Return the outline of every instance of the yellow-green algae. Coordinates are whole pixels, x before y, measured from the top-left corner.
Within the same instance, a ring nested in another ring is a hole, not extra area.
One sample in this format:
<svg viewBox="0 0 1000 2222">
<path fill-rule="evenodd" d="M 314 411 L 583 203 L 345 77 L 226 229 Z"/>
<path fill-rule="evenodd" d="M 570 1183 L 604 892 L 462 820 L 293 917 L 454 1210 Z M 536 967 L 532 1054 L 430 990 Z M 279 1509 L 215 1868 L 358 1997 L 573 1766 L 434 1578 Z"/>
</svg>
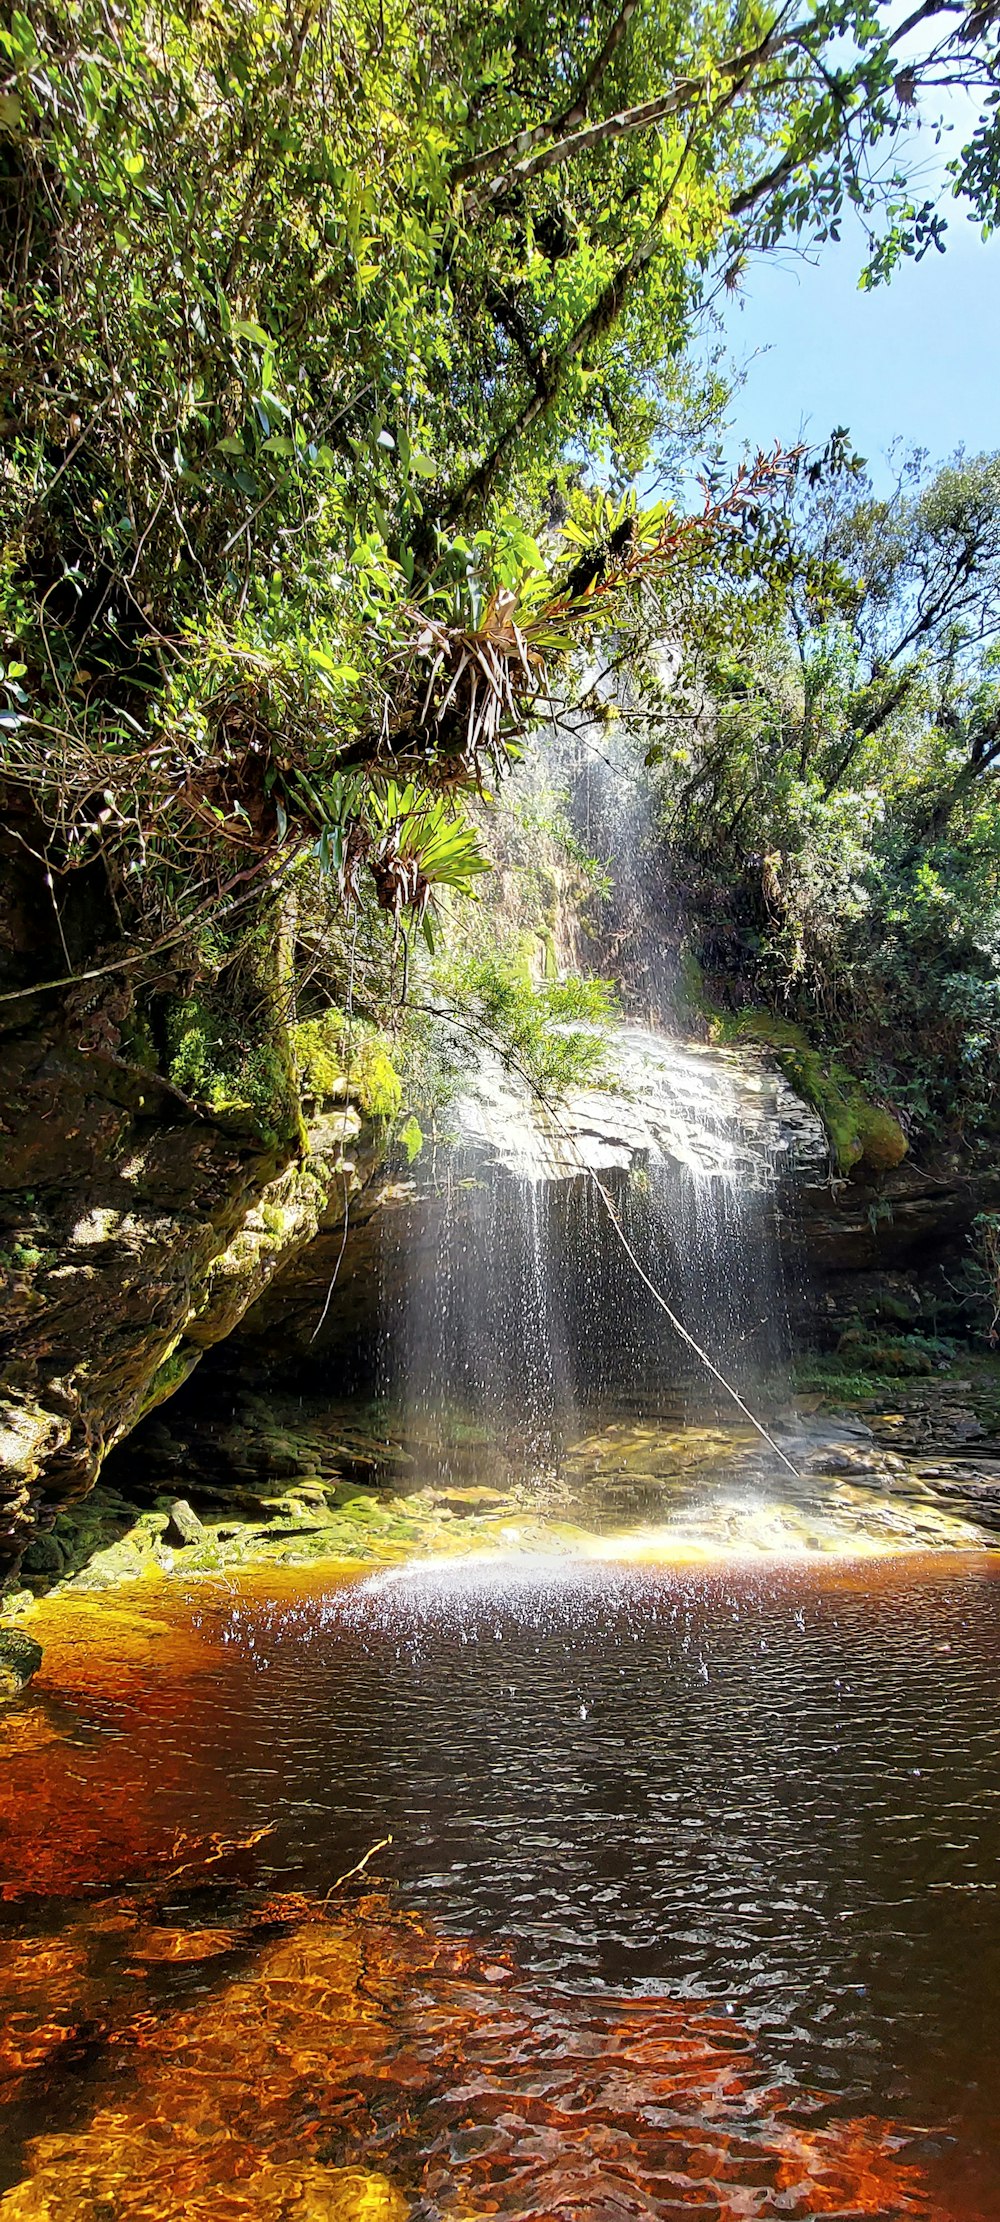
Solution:
<svg viewBox="0 0 1000 2222">
<path fill-rule="evenodd" d="M 963 1504 L 946 1503 L 899 1459 L 868 1443 L 826 1445 L 822 1429 L 802 1438 L 807 1467 L 799 1486 L 759 1469 L 760 1445 L 749 1430 L 715 1425 L 681 1430 L 616 1422 L 596 1429 L 568 1450 L 558 1481 L 492 1486 L 431 1478 L 414 1487 L 412 1476 L 376 1486 L 341 1476 L 302 1472 L 292 1481 L 237 1490 L 232 1509 L 201 1511 L 202 1531 L 184 1545 L 171 1540 L 169 1490 L 143 1512 L 106 1485 L 59 1518 L 38 1566 L 26 1560 L 26 1578 L 51 1593 L 110 1591 L 125 1585 L 259 1573 L 263 1579 L 292 1568 L 329 1575 L 442 1560 L 522 1556 L 641 1559 L 669 1566 L 766 1557 L 866 1556 L 995 1546 Z"/>
<path fill-rule="evenodd" d="M 770 1049 L 789 1084 L 817 1111 L 826 1131 L 838 1171 L 845 1173 L 858 1169 L 874 1174 L 895 1169 L 907 1153 L 908 1145 L 900 1123 L 888 1109 L 874 1102 L 855 1075 L 836 1059 L 827 1059 L 811 1042 L 803 1027 L 761 1009 L 747 1009 L 734 1016 L 713 1015 L 709 1023 L 713 1039 L 720 1043 L 751 1042 Z"/>
<path fill-rule="evenodd" d="M 385 1038 L 379 1030 L 362 1022 L 349 1023 L 342 1011 L 332 1007 L 321 1015 L 299 1021 L 288 1030 L 302 1094 L 320 1101 L 350 1095 L 367 1117 L 394 1119 L 402 1108 L 402 1082 L 393 1064 Z"/>
</svg>

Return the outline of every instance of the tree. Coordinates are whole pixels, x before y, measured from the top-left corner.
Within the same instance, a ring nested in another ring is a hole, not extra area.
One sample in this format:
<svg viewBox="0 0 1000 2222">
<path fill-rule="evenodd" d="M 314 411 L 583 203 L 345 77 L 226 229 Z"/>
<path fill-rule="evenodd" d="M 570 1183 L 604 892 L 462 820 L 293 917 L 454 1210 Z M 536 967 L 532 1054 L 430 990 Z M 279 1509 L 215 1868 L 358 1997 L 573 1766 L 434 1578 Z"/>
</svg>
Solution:
<svg viewBox="0 0 1000 2222">
<path fill-rule="evenodd" d="M 847 1049 L 918 1129 L 994 1132 L 996 1112 L 992 1079 L 1000 1032 L 1000 457 L 959 457 L 931 472 L 920 456 L 905 463 L 891 495 L 877 499 L 865 473 L 839 440 L 813 486 L 808 458 L 769 506 L 756 542 L 732 549 L 687 621 L 694 642 L 689 684 L 698 715 L 676 720 L 671 747 L 657 725 L 663 822 L 676 873 L 695 876 L 703 950 L 725 1001 L 777 1008 Z"/>
<path fill-rule="evenodd" d="M 409 792 L 408 858 L 427 790 L 455 791 L 454 759 L 438 747 L 427 621 L 475 640 L 498 602 L 543 568 L 536 535 L 558 491 L 584 462 L 625 480 L 705 400 L 683 359 L 692 318 L 749 246 L 833 233 L 848 199 L 872 228 L 872 277 L 941 240 L 943 218 L 914 199 L 885 155 L 905 151 L 911 101 L 958 83 L 982 91 L 982 120 L 953 182 L 986 224 L 995 218 L 997 41 L 991 13 L 934 0 L 895 26 L 887 10 L 829 0 L 812 12 L 630 0 L 583 17 L 560 4 L 482 9 L 392 0 L 369 19 L 328 0 L 149 9 L 142 0 L 57 0 L 0 31 L 3 294 L 2 605 L 8 769 L 31 788 L 47 834 L 40 853 L 57 876 L 100 853 L 132 922 L 155 941 L 219 901 L 246 904 L 309 847 L 348 892 L 393 835 L 368 809 L 379 760 L 394 773 L 394 737 L 434 713 Z M 496 771 L 532 700 L 531 688 L 505 705 Z M 429 874 L 410 871 L 414 902 L 424 906 Z"/>
</svg>

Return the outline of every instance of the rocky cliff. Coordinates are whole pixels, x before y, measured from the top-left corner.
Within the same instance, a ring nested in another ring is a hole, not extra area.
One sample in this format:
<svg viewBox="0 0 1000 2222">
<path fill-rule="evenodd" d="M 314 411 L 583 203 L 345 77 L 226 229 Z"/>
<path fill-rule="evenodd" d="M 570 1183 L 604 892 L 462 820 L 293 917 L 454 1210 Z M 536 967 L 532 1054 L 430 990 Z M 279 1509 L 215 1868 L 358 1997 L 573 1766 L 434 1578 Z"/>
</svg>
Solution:
<svg viewBox="0 0 1000 2222">
<path fill-rule="evenodd" d="M 102 890 L 79 874 L 56 912 L 42 857 L 9 811 L 0 953 L 0 1311 L 5 1393 L 0 1436 L 0 1576 L 12 1577 L 25 1541 L 93 1483 L 109 1450 L 185 1383 L 206 1352 L 224 1346 L 204 1384 L 292 1379 L 304 1369 L 350 1387 L 356 1354 L 372 1345 L 391 1261 L 417 1240 L 434 1275 L 435 1217 L 449 1183 L 447 1160 L 429 1150 L 407 1178 L 383 1176 L 375 1128 L 346 1100 L 316 1101 L 306 1129 L 296 1102 L 215 1101 L 178 1081 L 170 1013 L 192 1009 L 192 980 L 165 951 L 154 994 L 135 992 L 128 942 L 116 936 Z M 461 1148 L 479 1179 L 516 1178 L 573 1186 L 590 1170 L 625 1183 L 655 1160 L 685 1175 L 774 1183 L 787 1242 L 805 1244 L 831 1340 L 863 1290 L 877 1310 L 886 1273 L 921 1274 L 960 1247 L 975 1213 L 1000 1201 L 1000 1176 L 973 1178 L 953 1164 L 922 1172 L 909 1161 L 877 1178 L 834 1180 L 821 1122 L 759 1049 L 715 1050 L 624 1028 L 616 1045 L 617 1089 L 578 1091 L 555 1116 L 539 1115 L 489 1058 L 455 1112 Z M 87 959 L 101 945 L 101 969 Z"/>
<path fill-rule="evenodd" d="M 350 1102 L 319 1106 L 306 1130 L 295 1106 L 272 1124 L 252 1102 L 211 1108 L 168 1078 L 156 1020 L 192 983 L 163 962 L 155 1000 L 136 998 L 126 944 L 114 949 L 108 918 L 93 919 L 102 891 L 74 885 L 57 921 L 44 866 L 30 842 L 30 817 L 18 822 L 8 809 L 0 938 L 0 1315 L 4 1392 L 0 1423 L 0 1579 L 14 1575 L 23 1545 L 65 1502 L 89 1490 L 108 1450 L 184 1381 L 205 1351 L 230 1331 L 278 1270 L 326 1224 L 340 1224 L 348 1198 L 373 1178 L 377 1157 L 372 1134 Z M 85 961 L 96 941 L 112 949 L 99 972 Z"/>
</svg>

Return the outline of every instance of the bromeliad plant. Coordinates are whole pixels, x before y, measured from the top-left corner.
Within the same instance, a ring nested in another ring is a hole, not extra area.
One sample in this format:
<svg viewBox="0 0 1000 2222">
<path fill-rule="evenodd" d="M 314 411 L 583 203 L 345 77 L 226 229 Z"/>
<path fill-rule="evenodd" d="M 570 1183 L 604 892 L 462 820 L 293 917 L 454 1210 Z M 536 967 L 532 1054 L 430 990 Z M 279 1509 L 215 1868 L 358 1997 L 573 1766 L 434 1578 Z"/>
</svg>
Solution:
<svg viewBox="0 0 1000 2222">
<path fill-rule="evenodd" d="M 484 598 L 473 577 L 447 615 L 409 605 L 402 613 L 410 637 L 386 660 L 380 721 L 337 758 L 339 770 L 365 765 L 371 773 L 402 771 L 450 795 L 467 788 L 482 793 L 505 777 L 519 757 L 521 739 L 534 713 L 550 703 L 554 674 L 586 640 L 603 631 L 627 629 L 639 588 L 650 586 L 675 591 L 681 573 L 705 563 L 726 536 L 752 531 L 764 505 L 798 468 L 804 450 L 777 449 L 742 467 L 721 496 L 705 486 L 702 509 L 684 514 L 663 503 L 641 511 L 633 493 L 617 503 L 598 495 L 589 534 L 571 520 L 562 528 L 570 567 L 553 581 L 540 563 L 515 587 L 496 585 Z"/>
<path fill-rule="evenodd" d="M 376 831 L 367 853 L 379 905 L 399 922 L 405 910 L 414 914 L 432 950 L 434 943 L 427 907 L 441 890 L 470 895 L 475 879 L 490 868 L 473 828 L 445 795 L 430 796 L 411 782 L 402 788 L 389 781 L 384 794 L 374 793 L 368 809 Z"/>
<path fill-rule="evenodd" d="M 407 913 L 432 936 L 428 912 L 438 890 L 470 895 L 489 864 L 462 804 L 463 792 L 487 797 L 516 765 L 530 721 L 551 706 L 554 679 L 584 643 L 605 631 L 628 632 L 641 589 L 652 585 L 669 595 L 730 536 L 745 533 L 799 460 L 777 450 L 741 471 L 722 496 L 706 491 L 701 510 L 688 514 L 596 498 L 589 533 L 571 523 L 564 534 L 568 549 L 553 578 L 538 560 L 517 585 L 480 586 L 473 570 L 460 591 L 428 588 L 426 607 L 402 600 L 394 611 L 399 644 L 386 647 L 384 622 L 357 643 L 365 675 L 305 635 L 293 646 L 193 632 L 148 738 L 124 708 L 78 711 L 68 695 L 59 719 L 34 717 L 31 703 L 12 700 L 4 718 L 7 771 L 31 794 L 40 829 L 38 854 L 55 879 L 98 860 L 116 896 L 156 947 L 204 921 L 242 890 L 265 887 L 310 856 L 350 910 L 373 883 L 376 902 L 399 924 Z"/>
<path fill-rule="evenodd" d="M 666 462 L 683 468 L 720 393 L 684 356 L 693 319 L 755 250 L 835 236 L 845 200 L 871 228 L 870 277 L 940 241 L 943 219 L 909 189 L 912 102 L 955 87 L 976 98 L 979 123 L 951 169 L 955 192 L 984 225 L 997 220 L 999 163 L 997 9 L 930 0 L 902 22 L 889 1 L 826 0 L 805 9 L 601 0 L 593 9 L 385 0 L 375 39 L 345 0 L 292 8 L 231 0 L 196 9 L 167 0 L 48 0 L 43 8 L 10 7 L 0 23 L 0 303 L 0 765 L 9 778 L 18 839 L 34 842 L 50 889 L 82 862 L 107 871 L 121 934 L 151 947 L 259 891 L 311 850 L 351 897 L 390 856 L 370 804 L 390 780 L 445 799 L 458 827 L 461 789 L 494 785 L 516 758 L 521 733 L 575 644 L 650 577 L 670 575 L 714 519 L 605 520 L 556 580 L 481 564 L 483 599 L 448 608 L 427 578 L 440 535 L 495 536 L 512 518 L 525 534 L 582 471 L 625 485 Z M 421 908 L 425 880 L 398 834 L 390 906 Z"/>
</svg>

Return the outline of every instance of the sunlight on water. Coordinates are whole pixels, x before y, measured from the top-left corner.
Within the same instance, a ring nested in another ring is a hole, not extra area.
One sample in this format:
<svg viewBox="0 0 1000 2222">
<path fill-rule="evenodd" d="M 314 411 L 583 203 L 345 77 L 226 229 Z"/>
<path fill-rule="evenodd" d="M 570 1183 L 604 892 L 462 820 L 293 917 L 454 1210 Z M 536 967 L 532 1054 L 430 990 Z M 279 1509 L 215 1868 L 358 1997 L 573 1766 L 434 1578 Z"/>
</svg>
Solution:
<svg viewBox="0 0 1000 2222">
<path fill-rule="evenodd" d="M 860 1559 L 763 1555 L 755 1562 L 670 1569 L 514 1550 L 487 1563 L 457 1560 L 337 1584 L 290 1571 L 256 1584 L 52 1602 L 41 1681 L 1 1720 L 0 2215 L 10 2222 L 388 2222 L 709 2214 L 718 2222 L 840 2215 L 990 2222 L 1000 2181 L 1000 2036 L 996 2020 L 1000 1594 L 987 1553 Z"/>
</svg>

